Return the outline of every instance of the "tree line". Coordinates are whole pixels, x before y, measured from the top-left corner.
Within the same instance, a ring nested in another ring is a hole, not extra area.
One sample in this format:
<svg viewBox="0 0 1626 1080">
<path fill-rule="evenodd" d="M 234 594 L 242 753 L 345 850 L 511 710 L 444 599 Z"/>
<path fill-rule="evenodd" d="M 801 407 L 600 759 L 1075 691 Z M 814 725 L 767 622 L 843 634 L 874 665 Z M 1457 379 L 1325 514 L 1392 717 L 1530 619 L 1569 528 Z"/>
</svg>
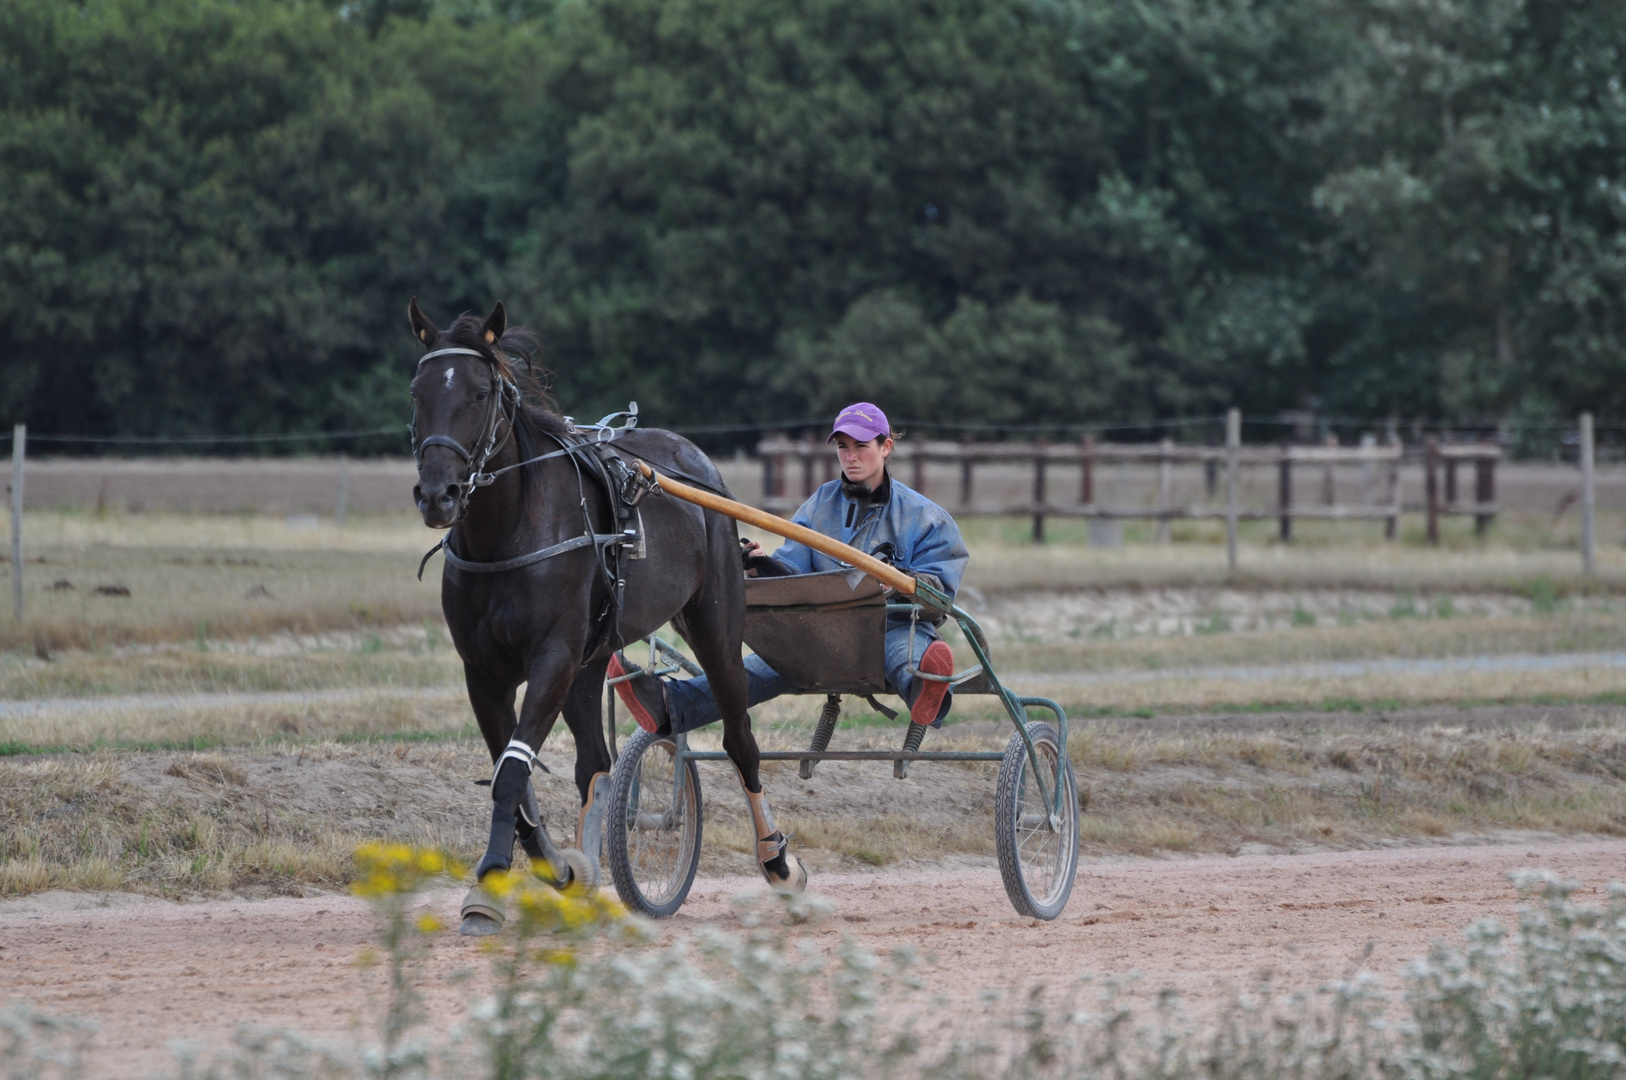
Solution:
<svg viewBox="0 0 1626 1080">
<path fill-rule="evenodd" d="M 6 415 L 47 433 L 174 435 L 352 429 L 401 420 L 414 351 L 403 313 L 412 294 L 439 321 L 503 298 L 513 318 L 537 330 L 566 411 L 591 416 L 637 398 L 650 421 L 678 427 L 824 415 L 856 397 L 881 401 L 898 417 L 997 424 L 1077 423 L 1313 408 L 1329 415 L 1541 422 L 1585 409 L 1626 418 L 1626 6 L 1615 0 L 89 0 L 8 0 L 0 13 L 0 392 Z"/>
</svg>

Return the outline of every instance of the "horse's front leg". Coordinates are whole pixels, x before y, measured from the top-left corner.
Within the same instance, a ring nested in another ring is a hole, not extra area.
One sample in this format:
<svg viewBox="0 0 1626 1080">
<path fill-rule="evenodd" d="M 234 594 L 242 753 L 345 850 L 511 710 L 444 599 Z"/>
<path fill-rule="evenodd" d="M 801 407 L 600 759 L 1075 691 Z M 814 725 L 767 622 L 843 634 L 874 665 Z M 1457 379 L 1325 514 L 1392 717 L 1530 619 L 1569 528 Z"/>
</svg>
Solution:
<svg viewBox="0 0 1626 1080">
<path fill-rule="evenodd" d="M 574 850 L 557 847 L 548 833 L 530 783 L 539 750 L 551 730 L 576 673 L 576 665 L 563 650 L 553 650 L 534 658 L 529 669 L 525 695 L 511 739 L 498 755 L 492 782 L 493 812 L 488 848 L 477 869 L 477 877 L 511 866 L 513 845 L 516 837 L 533 859 L 547 862 L 554 883 L 561 888 L 577 882 L 593 885 L 594 868 Z"/>
<path fill-rule="evenodd" d="M 478 880 L 495 869 L 506 869 L 511 865 L 516 826 L 512 813 L 505 818 L 495 809 L 487 852 L 477 866 L 476 881 L 464 900 L 460 933 L 471 937 L 497 933 L 505 919 L 502 903 L 482 887 Z M 516 719 L 513 705 L 516 683 L 492 677 L 483 671 L 465 664 L 465 680 L 470 703 L 493 762 L 498 763 L 515 731 Z M 535 807 L 535 798 L 527 783 L 519 804 Z"/>
</svg>

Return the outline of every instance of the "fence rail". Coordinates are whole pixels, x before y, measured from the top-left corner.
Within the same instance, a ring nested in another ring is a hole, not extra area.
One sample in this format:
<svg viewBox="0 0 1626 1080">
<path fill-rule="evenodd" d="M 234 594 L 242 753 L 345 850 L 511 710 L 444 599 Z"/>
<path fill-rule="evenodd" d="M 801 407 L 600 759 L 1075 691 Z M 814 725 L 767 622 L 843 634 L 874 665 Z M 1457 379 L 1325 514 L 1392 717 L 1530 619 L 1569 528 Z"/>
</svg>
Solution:
<svg viewBox="0 0 1626 1080">
<path fill-rule="evenodd" d="M 1047 518 L 1065 518 L 1108 521 L 1147 520 L 1157 523 L 1159 541 L 1168 541 L 1171 521 L 1224 519 L 1231 534 L 1237 521 L 1278 520 L 1280 539 L 1290 542 L 1294 520 L 1383 520 L 1387 538 L 1394 539 L 1402 512 L 1420 511 L 1426 515 L 1429 541 L 1437 544 L 1440 517 L 1472 516 L 1481 535 L 1498 514 L 1494 477 L 1503 452 L 1493 443 L 1445 444 L 1430 438 L 1419 448 L 1409 448 L 1397 438 L 1380 443 L 1370 436 L 1357 445 L 1240 445 L 1237 425 L 1224 445 L 1099 442 L 1090 434 L 1075 442 L 980 442 L 970 439 L 899 443 L 891 460 L 892 471 L 960 516 L 1021 516 L 1031 518 L 1033 540 L 1043 542 Z M 791 512 L 822 483 L 835 479 L 835 456 L 822 441 L 770 433 L 755 448 L 763 469 L 762 508 L 782 514 Z M 1153 505 L 1113 504 L 1097 496 L 1097 470 L 1108 465 L 1156 466 L 1157 480 Z M 979 465 L 1014 465 L 1031 468 L 1031 492 L 1024 498 L 977 499 L 976 472 Z M 1227 494 L 1236 490 L 1242 469 L 1276 469 L 1277 476 L 1275 505 L 1231 505 L 1232 496 L 1219 494 L 1222 472 Z M 1174 468 L 1201 466 L 1205 500 L 1179 503 L 1172 496 Z M 1416 505 L 1403 503 L 1399 472 L 1402 463 L 1421 459 L 1425 470 L 1424 500 Z M 1294 474 L 1299 469 L 1321 470 L 1323 498 L 1319 504 L 1295 499 Z M 1338 502 L 1334 471 L 1353 467 L 1362 469 L 1361 501 Z M 958 466 L 958 498 L 928 488 L 928 464 Z M 1063 494 L 1052 471 L 1057 467 L 1077 469 L 1076 500 Z M 1472 500 L 1460 498 L 1457 472 L 1462 465 L 1474 469 Z M 799 494 L 792 494 L 792 476 L 800 477 Z"/>
</svg>

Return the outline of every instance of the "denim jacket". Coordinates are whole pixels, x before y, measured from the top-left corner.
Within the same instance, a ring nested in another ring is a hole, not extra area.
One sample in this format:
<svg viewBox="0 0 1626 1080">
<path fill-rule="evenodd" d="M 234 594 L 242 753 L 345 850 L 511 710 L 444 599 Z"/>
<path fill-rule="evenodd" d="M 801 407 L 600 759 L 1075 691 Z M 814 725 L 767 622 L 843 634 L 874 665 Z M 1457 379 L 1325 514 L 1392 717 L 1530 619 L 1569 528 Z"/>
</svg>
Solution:
<svg viewBox="0 0 1626 1080">
<path fill-rule="evenodd" d="M 791 520 L 870 554 L 888 555 L 896 567 L 934 584 L 952 598 L 958 590 L 970 556 L 954 519 L 944 510 L 923 495 L 897 482 L 888 472 L 881 486 L 869 497 L 838 479 L 823 484 L 797 511 Z M 789 539 L 771 556 L 797 574 L 843 569 L 846 565 Z"/>
</svg>

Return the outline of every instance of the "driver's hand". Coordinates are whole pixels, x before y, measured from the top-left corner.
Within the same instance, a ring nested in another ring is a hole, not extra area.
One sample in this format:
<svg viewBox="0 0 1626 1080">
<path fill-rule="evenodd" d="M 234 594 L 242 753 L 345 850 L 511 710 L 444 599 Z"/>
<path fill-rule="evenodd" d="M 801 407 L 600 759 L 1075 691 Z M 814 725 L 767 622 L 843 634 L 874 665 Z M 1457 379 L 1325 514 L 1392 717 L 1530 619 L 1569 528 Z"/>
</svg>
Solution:
<svg viewBox="0 0 1626 1080">
<path fill-rule="evenodd" d="M 755 568 L 751 566 L 752 559 L 763 554 L 760 544 L 747 538 L 740 538 L 742 562 L 746 568 L 744 572 L 747 577 L 754 577 L 758 576 Z"/>
</svg>

